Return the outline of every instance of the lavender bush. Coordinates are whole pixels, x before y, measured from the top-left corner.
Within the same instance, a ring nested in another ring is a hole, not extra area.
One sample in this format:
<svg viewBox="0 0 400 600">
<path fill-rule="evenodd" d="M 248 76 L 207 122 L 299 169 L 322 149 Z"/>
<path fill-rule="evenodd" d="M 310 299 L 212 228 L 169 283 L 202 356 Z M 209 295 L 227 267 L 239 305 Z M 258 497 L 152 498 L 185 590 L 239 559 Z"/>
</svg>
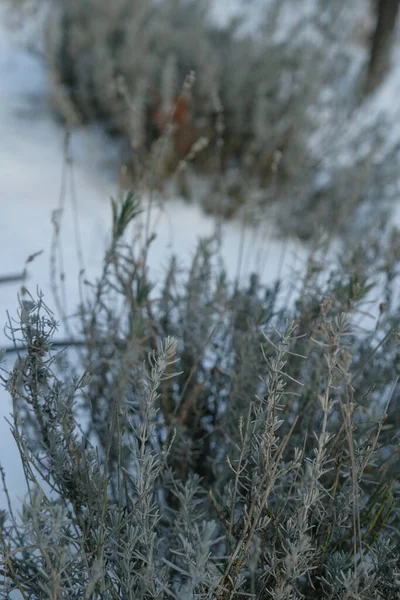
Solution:
<svg viewBox="0 0 400 600">
<path fill-rule="evenodd" d="M 131 193 L 113 204 L 112 236 L 100 280 L 86 287 L 78 313 L 77 333 L 67 353 L 59 353 L 53 343 L 58 323 L 41 294 L 21 296 L 17 319 L 8 323 L 8 333 L 20 353 L 11 371 L 2 375 L 13 405 L 11 428 L 26 476 L 27 496 L 20 515 L 10 503 L 3 504 L 0 521 L 1 564 L 0 585 L 4 598 L 17 589 L 23 598 L 182 599 L 340 599 L 399 598 L 399 545 L 398 424 L 399 314 L 395 283 L 400 248 L 398 231 L 344 250 L 331 268 L 324 263 L 325 242 L 317 244 L 292 303 L 281 284 L 266 290 L 254 274 L 247 286 L 231 285 L 215 259 L 218 239 L 201 241 L 188 272 L 183 272 L 174 258 L 157 290 L 148 273 L 146 258 L 151 239 L 144 246 L 126 244 L 125 232 L 140 210 Z M 374 327 L 366 332 L 363 320 L 373 310 Z M 2 471 L 4 492 L 8 498 L 6 476 Z"/>
</svg>

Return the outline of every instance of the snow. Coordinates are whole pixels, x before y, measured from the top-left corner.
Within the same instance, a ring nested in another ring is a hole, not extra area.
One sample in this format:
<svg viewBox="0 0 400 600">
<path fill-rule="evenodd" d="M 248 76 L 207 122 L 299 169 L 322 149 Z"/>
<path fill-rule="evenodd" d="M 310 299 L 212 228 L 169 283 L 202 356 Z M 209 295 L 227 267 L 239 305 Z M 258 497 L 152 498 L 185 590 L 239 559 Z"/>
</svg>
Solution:
<svg viewBox="0 0 400 600">
<path fill-rule="evenodd" d="M 53 232 L 52 212 L 62 205 L 61 236 L 66 289 L 69 310 L 73 309 L 78 297 L 78 275 L 80 267 L 75 239 L 77 221 L 82 237 L 82 247 L 87 277 L 93 280 L 99 272 L 110 226 L 110 197 L 116 195 L 117 187 L 107 172 L 107 164 L 113 150 L 97 130 L 73 132 L 70 146 L 73 160 L 74 188 L 70 187 L 63 200 L 60 194 L 64 161 L 65 132 L 52 116 L 45 70 L 38 57 L 29 54 L 17 33 L 13 33 L 9 28 L 4 6 L 0 6 L 0 221 L 0 275 L 21 272 L 29 255 L 43 251 L 28 267 L 27 287 L 34 294 L 37 286 L 44 292 L 47 305 L 54 307 L 50 283 L 50 249 Z M 223 225 L 222 252 L 228 272 L 233 277 L 237 276 L 239 249 L 243 247 L 243 258 L 240 273 L 244 279 L 255 269 L 260 271 L 265 282 L 273 282 L 279 273 L 289 278 L 293 268 L 306 259 L 306 250 L 294 241 L 284 242 L 273 238 L 274 228 L 272 222 L 267 221 L 251 231 L 238 222 Z M 156 277 L 161 273 L 172 251 L 187 263 L 194 251 L 198 237 L 213 234 L 216 221 L 203 215 L 199 207 L 171 199 L 160 212 L 155 212 L 153 216 L 157 237 L 149 257 L 152 274 Z M 25 490 L 20 462 L 5 418 L 10 416 L 10 401 L 4 390 L 0 388 L 0 461 L 5 469 L 12 500 L 22 499 Z M 6 323 L 6 310 L 15 315 L 19 283 L 0 286 L 0 322 Z M 0 347 L 8 342 L 0 329 Z M 0 489 L 0 508 L 4 507 L 5 500 Z"/>
</svg>

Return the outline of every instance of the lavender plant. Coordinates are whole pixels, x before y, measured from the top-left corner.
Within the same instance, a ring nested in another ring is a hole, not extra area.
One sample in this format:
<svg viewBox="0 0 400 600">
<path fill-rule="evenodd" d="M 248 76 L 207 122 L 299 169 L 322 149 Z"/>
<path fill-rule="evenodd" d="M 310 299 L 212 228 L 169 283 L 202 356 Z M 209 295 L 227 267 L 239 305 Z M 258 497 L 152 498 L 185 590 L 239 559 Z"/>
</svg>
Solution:
<svg viewBox="0 0 400 600">
<path fill-rule="evenodd" d="M 182 272 L 174 258 L 156 294 L 146 264 L 147 247 L 126 244 L 126 232 L 139 209 L 131 195 L 114 204 L 111 240 L 101 277 L 83 297 L 79 312 L 80 345 L 60 355 L 51 344 L 58 324 L 41 294 L 21 296 L 17 319 L 8 321 L 8 331 L 20 352 L 13 369 L 2 377 L 12 401 L 11 428 L 26 478 L 27 494 L 20 515 L 15 512 L 2 471 L 4 495 L 0 524 L 1 561 L 0 588 L 5 598 L 15 589 L 25 598 L 150 599 L 261 599 L 325 598 L 333 599 L 398 598 L 399 579 L 398 392 L 398 307 L 393 288 L 393 275 L 398 253 L 398 234 L 346 252 L 327 273 L 322 264 L 325 247 L 317 247 L 309 263 L 293 308 L 282 307 L 281 287 L 266 290 L 254 275 L 248 288 L 231 284 L 215 262 L 214 239 L 201 242 L 188 272 Z M 357 321 L 365 312 L 378 278 L 386 305 L 378 310 L 374 330 L 364 334 Z"/>
</svg>

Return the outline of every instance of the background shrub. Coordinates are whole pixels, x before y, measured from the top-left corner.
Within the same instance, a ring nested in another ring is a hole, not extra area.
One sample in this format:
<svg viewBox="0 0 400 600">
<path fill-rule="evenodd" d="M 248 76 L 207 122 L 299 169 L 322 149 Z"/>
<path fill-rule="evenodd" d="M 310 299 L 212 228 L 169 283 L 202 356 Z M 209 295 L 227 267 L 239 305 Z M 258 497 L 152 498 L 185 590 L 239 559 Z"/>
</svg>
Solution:
<svg viewBox="0 0 400 600">
<path fill-rule="evenodd" d="M 209 19 L 209 3 L 190 0 L 139 1 L 121 0 L 112 3 L 95 0 L 84 3 L 74 0 L 52 4 L 47 25 L 46 56 L 53 83 L 55 103 L 70 124 L 102 121 L 109 131 L 126 141 L 120 159 L 129 165 L 131 175 L 137 180 L 156 139 L 163 133 L 163 166 L 158 174 L 161 179 L 175 172 L 182 159 L 189 157 L 200 171 L 209 175 L 201 201 L 206 209 L 230 216 L 243 206 L 256 205 L 278 201 L 283 215 L 280 223 L 286 230 L 308 238 L 316 222 L 332 229 L 347 222 L 357 206 L 364 201 L 381 204 L 397 193 L 398 152 L 397 143 L 390 134 L 391 127 L 371 101 L 361 101 L 369 53 L 369 39 L 375 23 L 368 0 L 328 3 L 318 0 L 297 2 L 295 13 L 289 1 L 267 0 L 260 11 L 260 26 L 249 35 L 239 19 L 219 28 Z M 186 168 L 185 175 L 179 170 L 178 184 L 181 194 L 199 198 L 198 181 L 191 169 Z M 183 81 L 193 70 L 197 80 L 182 92 Z M 221 166 L 225 176 L 222 194 L 220 176 Z M 196 140 L 203 141 L 191 152 Z"/>
</svg>

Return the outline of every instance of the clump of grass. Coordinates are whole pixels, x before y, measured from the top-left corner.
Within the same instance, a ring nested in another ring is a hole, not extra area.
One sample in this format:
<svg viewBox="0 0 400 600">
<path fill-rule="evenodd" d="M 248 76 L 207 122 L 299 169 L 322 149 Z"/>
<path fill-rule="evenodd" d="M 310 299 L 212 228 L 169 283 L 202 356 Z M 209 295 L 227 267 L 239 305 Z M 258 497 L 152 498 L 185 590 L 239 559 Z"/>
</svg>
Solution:
<svg viewBox="0 0 400 600">
<path fill-rule="evenodd" d="M 399 568 L 398 406 L 399 316 L 393 275 L 398 253 L 398 236 L 349 249 L 327 273 L 322 264 L 325 246 L 316 247 L 293 303 L 283 302 L 281 285 L 266 290 L 255 275 L 246 288 L 231 284 L 215 261 L 215 239 L 201 241 L 189 269 L 183 273 L 176 258 L 171 261 L 159 290 L 155 290 L 145 263 L 151 237 L 141 249 L 126 243 L 127 228 L 140 209 L 130 194 L 122 203 L 114 203 L 111 241 L 100 278 L 82 298 L 77 323 L 80 335 L 77 361 L 72 348 L 61 356 L 51 344 L 58 324 L 41 294 L 22 296 L 17 319 L 8 321 L 8 333 L 20 351 L 14 366 L 4 379 L 13 407 L 10 425 L 26 477 L 27 495 L 20 515 L 16 514 L 2 471 L 6 506 L 2 508 L 0 524 L 1 563 L 0 586 L 5 598 L 14 589 L 29 599 L 56 598 L 209 599 L 378 598 L 394 599 L 398 596 Z M 373 330 L 363 334 L 357 323 L 371 302 L 372 284 L 380 285 L 379 297 L 384 298 Z"/>
</svg>

